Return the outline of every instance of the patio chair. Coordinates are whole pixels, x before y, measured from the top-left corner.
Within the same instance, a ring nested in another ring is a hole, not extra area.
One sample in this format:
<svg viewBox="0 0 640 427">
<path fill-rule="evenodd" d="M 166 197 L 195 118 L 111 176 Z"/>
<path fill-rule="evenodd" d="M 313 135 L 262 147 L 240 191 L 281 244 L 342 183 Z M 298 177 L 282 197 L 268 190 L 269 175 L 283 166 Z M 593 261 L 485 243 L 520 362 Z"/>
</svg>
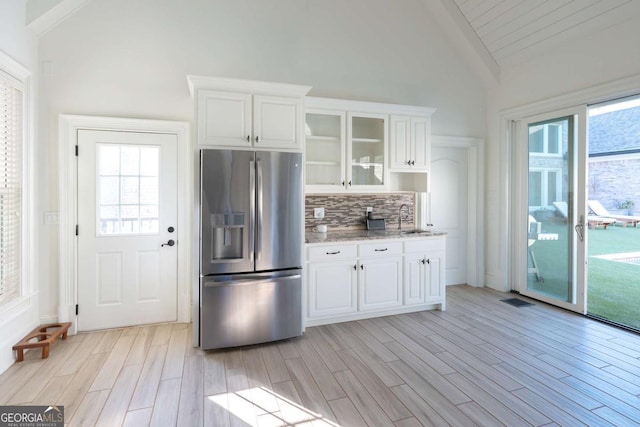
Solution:
<svg viewBox="0 0 640 427">
<path fill-rule="evenodd" d="M 627 224 L 633 224 L 633 226 L 637 228 L 637 225 L 640 221 L 640 216 L 623 215 L 613 214 L 609 213 L 607 209 L 597 200 L 589 200 L 588 203 L 589 210 L 595 214 L 595 215 L 613 218 L 621 223 L 625 228 Z"/>
<path fill-rule="evenodd" d="M 590 228 L 597 229 L 598 226 L 602 226 L 606 230 L 609 225 L 615 224 L 617 220 L 613 217 L 606 215 L 601 216 L 596 214 L 592 215 L 588 215 L 587 218 L 588 227 Z M 568 207 L 566 202 L 562 201 L 552 202 L 557 211 L 562 217 L 567 218 L 568 216 Z"/>
<path fill-rule="evenodd" d="M 528 252 L 531 262 L 531 267 L 528 268 L 528 273 L 534 273 L 537 282 L 544 283 L 544 278 L 539 269 L 532 247 L 537 240 L 558 240 L 558 233 L 542 233 L 542 223 L 537 221 L 532 215 L 528 215 Z"/>
</svg>

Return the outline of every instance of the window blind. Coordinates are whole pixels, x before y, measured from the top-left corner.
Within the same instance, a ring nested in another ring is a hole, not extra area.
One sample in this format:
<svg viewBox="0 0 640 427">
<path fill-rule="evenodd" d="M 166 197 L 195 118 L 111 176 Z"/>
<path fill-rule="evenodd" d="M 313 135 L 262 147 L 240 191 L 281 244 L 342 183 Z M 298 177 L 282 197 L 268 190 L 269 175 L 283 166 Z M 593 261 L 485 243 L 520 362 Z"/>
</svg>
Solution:
<svg viewBox="0 0 640 427">
<path fill-rule="evenodd" d="M 23 109 L 23 93 L 14 82 L 0 71 L 0 262 L 0 305 L 20 295 L 21 283 L 21 239 L 22 221 L 21 217 L 22 207 L 22 157 L 23 137 L 22 133 Z"/>
</svg>

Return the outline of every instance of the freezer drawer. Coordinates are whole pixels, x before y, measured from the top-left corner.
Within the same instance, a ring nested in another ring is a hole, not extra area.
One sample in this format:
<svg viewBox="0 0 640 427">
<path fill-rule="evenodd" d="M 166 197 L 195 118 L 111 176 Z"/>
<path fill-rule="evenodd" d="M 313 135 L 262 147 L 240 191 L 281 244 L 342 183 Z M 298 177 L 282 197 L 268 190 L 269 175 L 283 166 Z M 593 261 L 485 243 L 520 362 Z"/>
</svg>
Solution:
<svg viewBox="0 0 640 427">
<path fill-rule="evenodd" d="M 206 350 L 211 349 L 241 346 L 284 339 L 301 335 L 302 329 L 301 299 L 302 295 L 302 270 L 297 269 L 272 273 L 201 277 L 201 326 L 201 347 Z"/>
</svg>

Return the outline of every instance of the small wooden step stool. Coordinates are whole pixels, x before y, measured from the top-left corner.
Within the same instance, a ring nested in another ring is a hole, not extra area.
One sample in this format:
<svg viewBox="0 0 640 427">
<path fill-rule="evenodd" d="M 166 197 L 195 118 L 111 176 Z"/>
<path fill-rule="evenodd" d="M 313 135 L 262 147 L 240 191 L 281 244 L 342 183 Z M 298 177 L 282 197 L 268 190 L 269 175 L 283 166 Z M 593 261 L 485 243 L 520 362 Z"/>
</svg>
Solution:
<svg viewBox="0 0 640 427">
<path fill-rule="evenodd" d="M 24 360 L 24 350 L 26 349 L 42 347 L 42 359 L 48 358 L 49 352 L 49 347 L 58 337 L 62 336 L 62 340 L 66 340 L 68 330 L 72 323 L 69 322 L 45 324 L 36 328 L 16 344 L 14 345 L 12 349 L 17 351 L 17 362 L 20 362 Z M 36 339 L 38 341 L 30 341 Z"/>
</svg>

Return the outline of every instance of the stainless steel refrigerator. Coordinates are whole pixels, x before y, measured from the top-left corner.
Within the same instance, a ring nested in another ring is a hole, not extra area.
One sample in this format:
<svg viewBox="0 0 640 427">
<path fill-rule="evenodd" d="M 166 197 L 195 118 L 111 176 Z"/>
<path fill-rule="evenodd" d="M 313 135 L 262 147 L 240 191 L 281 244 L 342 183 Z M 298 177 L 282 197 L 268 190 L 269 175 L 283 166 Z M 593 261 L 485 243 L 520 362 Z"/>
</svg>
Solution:
<svg viewBox="0 0 640 427">
<path fill-rule="evenodd" d="M 200 342 L 202 349 L 225 348 L 278 340 L 301 335 L 303 329 L 301 304 L 302 292 L 303 194 L 302 183 L 302 158 L 300 153 L 262 152 L 203 149 L 200 153 Z"/>
</svg>

